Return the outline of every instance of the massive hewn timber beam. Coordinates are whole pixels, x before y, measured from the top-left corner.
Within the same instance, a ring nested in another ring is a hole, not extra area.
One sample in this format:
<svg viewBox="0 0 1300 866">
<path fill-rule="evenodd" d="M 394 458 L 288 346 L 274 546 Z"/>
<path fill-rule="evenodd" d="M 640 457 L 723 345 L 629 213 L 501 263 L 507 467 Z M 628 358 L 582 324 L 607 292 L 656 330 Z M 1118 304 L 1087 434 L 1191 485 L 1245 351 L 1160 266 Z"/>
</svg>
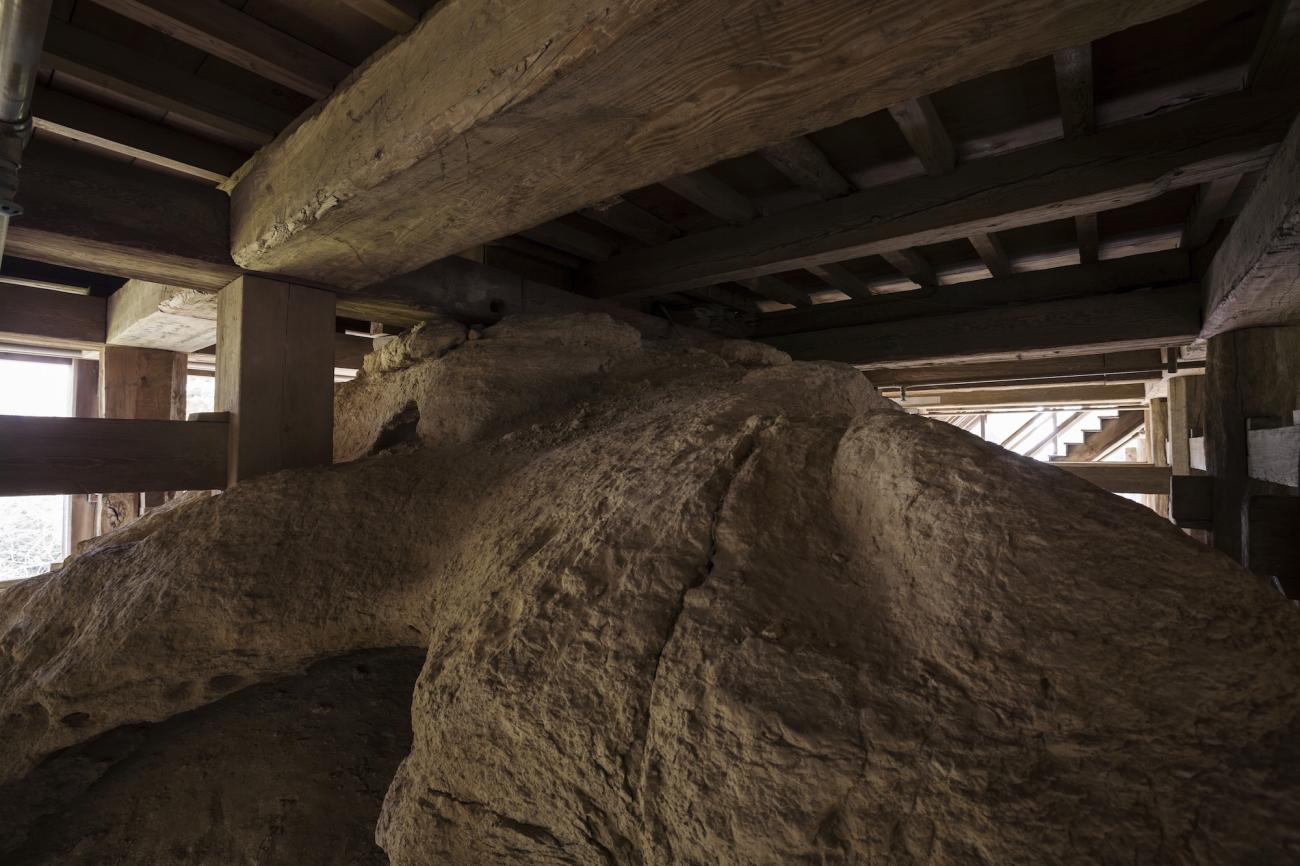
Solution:
<svg viewBox="0 0 1300 866">
<path fill-rule="evenodd" d="M 599 0 L 537 0 L 485 5 L 477 0 L 447 0 L 431 10 L 410 34 L 339 88 L 315 113 L 259 154 L 233 189 L 233 254 L 246 267 L 358 288 L 636 188 L 844 121 L 1189 7 L 1195 0 L 1143 0 L 1119 5 L 1101 0 L 941 0 L 921 6 L 909 0 L 883 0 L 865 10 L 857 0 L 805 0 L 801 2 L 668 0 L 612 4 Z"/>
<path fill-rule="evenodd" d="M 1121 294 L 1000 307 L 974 312 L 921 317 L 763 338 L 763 340 L 801 360 L 831 360 L 863 365 L 913 366 L 960 359 L 994 361 L 1167 347 L 1191 342 L 1199 331 L 1199 288 L 1193 285 Z"/>
<path fill-rule="evenodd" d="M 1206 338 L 1239 328 L 1300 323 L 1300 119 L 1296 120 L 1212 260 L 1204 277 L 1205 299 L 1205 324 L 1201 335 Z"/>
<path fill-rule="evenodd" d="M 223 192 L 159 172 L 103 158 L 68 146 L 38 139 L 25 150 L 18 200 L 26 212 L 12 221 L 5 253 L 60 265 L 214 291 L 231 282 L 240 272 L 229 256 L 229 202 Z"/>
<path fill-rule="evenodd" d="M 0 416 L 0 496 L 214 489 L 225 486 L 228 424 L 220 422 Z"/>
<path fill-rule="evenodd" d="M 1294 104 L 1271 95 L 1236 94 L 1206 101 L 1169 114 L 1114 127 L 1085 138 L 1051 143 L 1021 152 L 970 162 L 943 176 L 915 178 L 761 219 L 742 227 L 717 229 L 677 240 L 660 249 L 631 251 L 588 267 L 590 289 L 598 296 L 652 295 L 964 238 L 972 235 L 1061 219 L 1149 200 L 1169 190 L 1262 168 L 1286 133 Z"/>
</svg>

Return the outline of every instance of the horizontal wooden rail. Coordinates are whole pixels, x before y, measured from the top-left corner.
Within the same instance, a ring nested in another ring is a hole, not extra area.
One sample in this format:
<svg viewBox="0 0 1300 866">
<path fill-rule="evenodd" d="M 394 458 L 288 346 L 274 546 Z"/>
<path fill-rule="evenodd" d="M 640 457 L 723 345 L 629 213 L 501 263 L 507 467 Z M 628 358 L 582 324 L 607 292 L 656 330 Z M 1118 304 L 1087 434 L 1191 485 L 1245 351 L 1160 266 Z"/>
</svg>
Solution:
<svg viewBox="0 0 1300 866">
<path fill-rule="evenodd" d="M 228 423 L 220 420 L 203 422 L 14 416 L 0 415 L 0 496 L 219 489 L 226 485 Z"/>
<path fill-rule="evenodd" d="M 1169 467 L 1142 463 L 1097 462 L 1093 463 L 1056 463 L 1050 464 L 1113 493 L 1169 494 L 1171 471 Z"/>
</svg>

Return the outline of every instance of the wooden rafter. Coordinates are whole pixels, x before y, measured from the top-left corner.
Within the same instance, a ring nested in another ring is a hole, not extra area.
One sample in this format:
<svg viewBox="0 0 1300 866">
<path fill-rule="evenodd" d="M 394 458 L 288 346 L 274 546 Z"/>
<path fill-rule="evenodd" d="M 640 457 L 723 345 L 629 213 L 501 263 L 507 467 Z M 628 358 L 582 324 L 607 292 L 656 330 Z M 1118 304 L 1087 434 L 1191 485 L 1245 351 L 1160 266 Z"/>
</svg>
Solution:
<svg viewBox="0 0 1300 866">
<path fill-rule="evenodd" d="M 352 70 L 348 65 L 298 40 L 219 0 L 94 0 L 97 4 L 295 91 L 318 99 L 326 95 Z"/>
<path fill-rule="evenodd" d="M 33 109 L 34 125 L 37 130 L 61 139 L 82 143 L 211 183 L 223 183 L 245 160 L 248 154 L 181 130 L 144 120 L 39 84 L 35 93 Z"/>
<path fill-rule="evenodd" d="M 399 0 L 342 0 L 349 6 L 396 33 L 405 33 L 414 28 L 419 21 L 419 13 L 413 6 Z"/>
<path fill-rule="evenodd" d="M 890 113 L 927 172 L 932 175 L 943 175 L 956 166 L 956 152 L 952 141 L 928 96 L 920 96 L 890 107 Z"/>
<path fill-rule="evenodd" d="M 647 295 L 906 249 L 992 231 L 1096 212 L 1099 206 L 1117 207 L 1150 199 L 1176 186 L 1194 185 L 1264 167 L 1287 129 L 1289 110 L 1285 103 L 1254 95 L 1236 95 L 1210 100 L 1169 114 L 1108 129 L 1078 141 L 1052 143 L 1014 155 L 974 161 L 945 176 L 918 178 L 756 220 L 748 226 L 710 231 L 680 239 L 663 250 L 627 252 L 587 270 L 590 286 L 600 296 Z M 1067 190 L 1042 181 L 1048 176 L 1070 177 Z"/>
<path fill-rule="evenodd" d="M 854 187 L 830 162 L 823 152 L 813 143 L 805 137 L 800 137 L 764 148 L 759 152 L 768 162 L 796 185 L 809 189 L 824 198 L 835 198 L 853 191 Z"/>
<path fill-rule="evenodd" d="M 193 124 L 252 147 L 268 142 L 293 119 L 287 114 L 252 101 L 240 94 L 190 74 L 186 71 L 155 60 L 143 64 L 121 46 L 97 35 L 53 19 L 49 25 L 41 61 L 43 67 L 174 115 Z"/>
<path fill-rule="evenodd" d="M 1229 176 L 1212 181 L 1204 185 L 1198 190 L 1195 202 L 1186 222 L 1180 245 L 1186 249 L 1196 249 L 1205 244 L 1222 218 L 1227 207 L 1241 180 L 1241 176 Z"/>
</svg>

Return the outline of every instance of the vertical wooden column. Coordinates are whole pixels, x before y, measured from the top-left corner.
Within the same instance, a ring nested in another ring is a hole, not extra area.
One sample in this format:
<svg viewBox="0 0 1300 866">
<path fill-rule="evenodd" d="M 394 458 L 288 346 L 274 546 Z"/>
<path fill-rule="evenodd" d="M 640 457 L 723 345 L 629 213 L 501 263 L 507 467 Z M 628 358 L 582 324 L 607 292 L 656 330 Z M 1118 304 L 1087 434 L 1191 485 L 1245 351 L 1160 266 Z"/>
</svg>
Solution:
<svg viewBox="0 0 1300 866">
<path fill-rule="evenodd" d="M 100 362 L 95 360 L 78 359 L 73 361 L 73 415 L 79 418 L 98 418 L 100 414 L 99 376 Z M 73 494 L 68 497 L 69 507 L 69 547 L 74 553 L 80 544 L 97 535 L 97 507 L 88 494 Z"/>
<path fill-rule="evenodd" d="M 1147 435 L 1149 459 L 1155 466 L 1168 466 L 1169 462 L 1167 449 L 1169 422 L 1167 398 L 1156 398 L 1151 400 L 1147 415 Z M 1152 508 L 1162 517 L 1169 518 L 1169 498 L 1167 494 L 1153 494 L 1150 503 Z"/>
<path fill-rule="evenodd" d="M 187 355 L 165 350 L 109 345 L 104 348 L 100 374 L 102 415 L 106 418 L 169 420 L 184 420 L 186 408 Z M 103 533 L 130 524 L 142 514 L 141 494 L 114 493 L 101 496 L 99 514 L 99 532 Z"/>
<path fill-rule="evenodd" d="M 229 484 L 282 469 L 329 464 L 332 458 L 333 386 L 335 299 L 332 293 L 255 276 L 243 276 L 224 288 L 219 295 L 216 382 L 216 409 L 230 413 Z"/>
<path fill-rule="evenodd" d="M 1206 371 L 1206 470 L 1214 479 L 1213 545 L 1218 549 L 1239 562 L 1243 560 L 1242 541 L 1242 511 L 1245 501 L 1247 477 L 1246 421 L 1239 378 L 1238 331 L 1211 338 L 1208 344 Z"/>
</svg>

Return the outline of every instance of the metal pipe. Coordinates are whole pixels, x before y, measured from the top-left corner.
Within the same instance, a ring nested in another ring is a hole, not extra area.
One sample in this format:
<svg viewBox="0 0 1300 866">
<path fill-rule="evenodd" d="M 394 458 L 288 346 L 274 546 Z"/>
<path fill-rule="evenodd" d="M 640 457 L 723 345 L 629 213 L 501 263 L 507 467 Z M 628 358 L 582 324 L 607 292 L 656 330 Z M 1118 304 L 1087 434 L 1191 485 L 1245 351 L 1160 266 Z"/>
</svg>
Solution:
<svg viewBox="0 0 1300 866">
<path fill-rule="evenodd" d="M 14 216 L 21 213 L 21 207 L 14 201 L 18 186 L 17 173 L 21 165 L 22 151 L 32 134 L 31 105 L 43 43 L 53 0 L 0 0 L 0 216 Z"/>
</svg>

